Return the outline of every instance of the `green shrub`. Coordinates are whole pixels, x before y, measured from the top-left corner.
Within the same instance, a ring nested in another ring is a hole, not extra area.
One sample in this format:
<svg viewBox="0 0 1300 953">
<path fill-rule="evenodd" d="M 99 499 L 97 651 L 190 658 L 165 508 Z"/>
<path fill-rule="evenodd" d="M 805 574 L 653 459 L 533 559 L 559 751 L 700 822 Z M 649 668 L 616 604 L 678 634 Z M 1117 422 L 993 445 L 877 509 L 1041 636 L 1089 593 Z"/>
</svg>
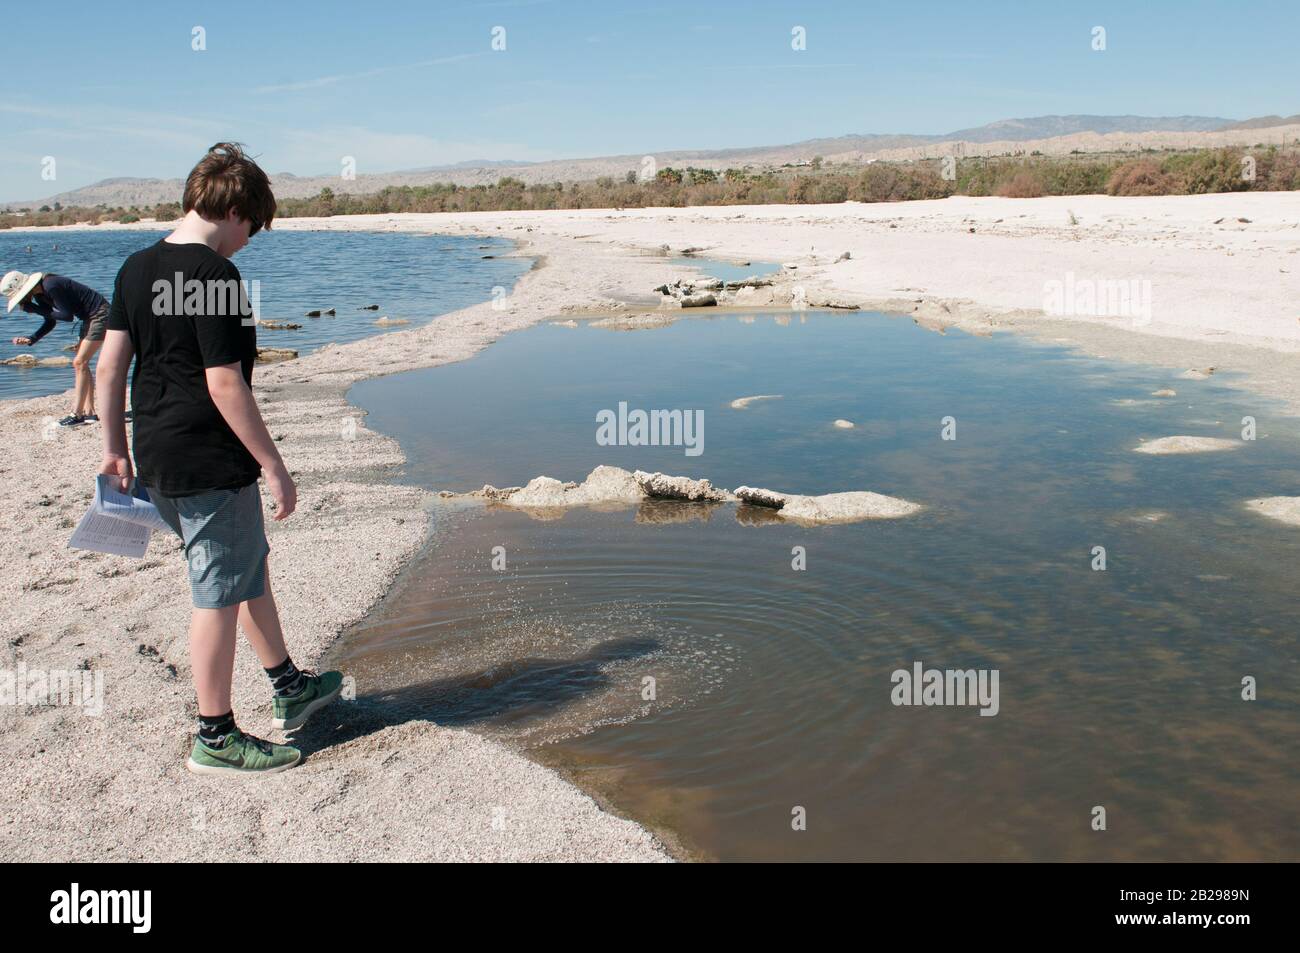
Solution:
<svg viewBox="0 0 1300 953">
<path fill-rule="evenodd" d="M 1173 178 L 1175 191 L 1182 194 L 1200 194 L 1248 190 L 1252 184 L 1242 177 L 1241 153 L 1228 149 L 1217 150 L 1209 150 L 1168 157 L 1162 165 L 1162 171 Z"/>
<path fill-rule="evenodd" d="M 1138 159 L 1119 164 L 1111 174 L 1106 184 L 1106 193 L 1115 196 L 1169 195 L 1174 186 L 1174 179 L 1167 173 L 1163 171 L 1160 163 L 1152 159 Z"/>
</svg>

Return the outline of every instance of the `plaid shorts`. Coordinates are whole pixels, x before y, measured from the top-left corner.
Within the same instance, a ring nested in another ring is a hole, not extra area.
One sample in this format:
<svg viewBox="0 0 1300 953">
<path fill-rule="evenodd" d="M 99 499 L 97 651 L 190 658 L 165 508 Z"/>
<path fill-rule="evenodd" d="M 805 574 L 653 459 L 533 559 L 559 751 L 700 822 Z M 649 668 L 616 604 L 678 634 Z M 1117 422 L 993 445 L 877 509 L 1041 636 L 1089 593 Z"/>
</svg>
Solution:
<svg viewBox="0 0 1300 953">
<path fill-rule="evenodd" d="M 225 489 L 178 497 L 165 496 L 150 487 L 149 496 L 163 518 L 182 539 L 188 566 L 193 605 L 197 608 L 223 608 L 262 596 L 265 591 L 265 559 L 270 550 L 265 535 L 259 484 L 255 481 L 239 489 Z"/>
</svg>

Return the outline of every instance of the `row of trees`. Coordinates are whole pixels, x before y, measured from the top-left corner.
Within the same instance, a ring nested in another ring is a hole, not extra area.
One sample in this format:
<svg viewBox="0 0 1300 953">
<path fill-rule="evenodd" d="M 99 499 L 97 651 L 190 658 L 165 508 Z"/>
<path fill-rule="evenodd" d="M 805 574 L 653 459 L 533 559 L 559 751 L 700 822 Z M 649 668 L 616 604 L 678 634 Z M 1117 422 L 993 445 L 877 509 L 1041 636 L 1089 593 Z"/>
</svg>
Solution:
<svg viewBox="0 0 1300 953">
<path fill-rule="evenodd" d="M 647 182 L 630 171 L 622 181 L 607 176 L 588 182 L 527 184 L 515 178 L 503 178 L 494 185 L 461 186 L 444 183 L 412 187 L 393 187 L 368 195 L 335 194 L 329 189 L 312 198 L 281 200 L 279 214 L 289 216 L 410 212 L 451 212 L 500 210 L 603 208 L 751 204 L 807 204 L 903 201 L 940 198 L 955 195 L 1025 197 L 1084 194 L 1140 195 L 1300 189 L 1300 152 L 1273 147 L 1252 152 L 1228 149 L 1154 155 L 1097 158 L 1081 156 L 961 159 L 951 164 L 949 177 L 942 161 L 878 162 L 865 166 L 769 170 L 662 168 Z"/>
<path fill-rule="evenodd" d="M 943 198 L 952 195 L 1027 197 L 1082 194 L 1153 195 L 1258 190 L 1300 190 L 1300 150 L 1272 147 L 1253 150 L 1226 149 L 1104 157 L 1034 155 L 1014 158 L 967 158 L 954 161 L 876 162 L 864 167 L 825 165 L 819 160 L 804 166 L 767 170 L 737 169 L 661 168 L 647 181 L 631 170 L 621 180 L 608 176 L 577 183 L 528 183 L 506 176 L 493 185 L 462 186 L 450 183 L 394 187 L 367 194 L 337 193 L 327 187 L 313 197 L 280 199 L 277 214 L 287 217 L 382 213 L 695 206 L 700 205 L 827 204 L 849 201 L 882 202 Z M 109 221 L 170 220 L 180 216 L 179 204 L 167 203 L 150 208 L 61 208 L 57 204 L 21 215 L 0 214 L 0 227 Z"/>
</svg>

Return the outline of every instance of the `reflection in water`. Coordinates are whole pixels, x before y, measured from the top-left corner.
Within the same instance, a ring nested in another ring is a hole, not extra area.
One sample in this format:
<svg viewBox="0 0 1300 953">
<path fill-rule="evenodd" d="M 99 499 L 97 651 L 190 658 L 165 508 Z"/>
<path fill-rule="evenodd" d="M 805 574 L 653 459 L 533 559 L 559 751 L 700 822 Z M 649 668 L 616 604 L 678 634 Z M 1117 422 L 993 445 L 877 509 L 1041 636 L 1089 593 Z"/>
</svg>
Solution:
<svg viewBox="0 0 1300 953">
<path fill-rule="evenodd" d="M 1244 510 L 1245 498 L 1300 493 L 1296 426 L 1219 383 L 1178 381 L 1179 399 L 1148 407 L 1113 403 L 1169 384 L 1165 371 L 1081 362 L 1068 353 L 1007 338 L 936 337 L 896 318 L 808 314 L 790 322 L 701 320 L 634 334 L 541 327 L 506 338 L 470 362 L 358 384 L 352 395 L 408 452 L 411 476 L 438 489 L 521 484 L 539 473 L 579 480 L 599 462 L 809 493 L 865 488 L 916 500 L 926 508 L 906 519 L 820 527 L 794 526 L 757 507 L 663 502 L 532 515 L 503 506 L 439 505 L 435 542 L 384 606 L 344 641 L 338 659 L 385 718 L 428 718 L 509 738 L 601 794 L 616 808 L 675 834 L 687 848 L 721 859 L 1093 860 L 1296 859 L 1300 854 L 1300 778 L 1291 758 L 1297 744 L 1297 609 L 1292 594 L 1300 533 Z M 706 454 L 687 459 L 677 447 L 597 447 L 594 414 L 623 400 L 635 406 L 705 409 Z M 890 673 L 913 666 L 999 670 L 1000 713 L 990 719 L 971 707 L 894 707 Z M 1131 452 L 1140 439 L 1182 433 L 1227 437 L 1244 413 L 1261 419 L 1261 439 L 1230 454 L 1148 457 Z M 729 401 L 756 392 L 786 395 L 736 412 Z M 1242 677 L 1259 679 L 1259 701 L 1241 700 Z M 958 440 L 940 440 L 940 418 L 957 417 Z M 430 428 L 426 407 L 462 407 Z M 1090 830 L 1094 806 L 1107 808 L 1108 831 Z M 794 808 L 807 810 L 807 831 L 790 830 Z M 1107 570 L 1092 570 L 1094 546 L 1106 547 Z M 854 431 L 831 428 L 834 418 L 854 419 Z"/>
</svg>

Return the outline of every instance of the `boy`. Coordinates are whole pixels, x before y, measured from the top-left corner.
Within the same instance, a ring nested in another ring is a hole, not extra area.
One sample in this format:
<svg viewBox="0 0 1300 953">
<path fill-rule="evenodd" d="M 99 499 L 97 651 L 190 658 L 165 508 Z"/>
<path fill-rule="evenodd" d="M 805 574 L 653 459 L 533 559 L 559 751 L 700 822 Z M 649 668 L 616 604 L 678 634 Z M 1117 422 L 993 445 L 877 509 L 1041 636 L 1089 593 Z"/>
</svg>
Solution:
<svg viewBox="0 0 1300 953">
<path fill-rule="evenodd" d="M 131 383 L 134 418 L 133 451 L 140 478 L 160 513 L 184 541 L 193 605 L 190 650 L 200 727 L 186 766 L 201 774 L 269 774 L 295 766 L 302 756 L 297 748 L 268 742 L 238 730 L 230 704 L 237 622 L 266 670 L 274 691 L 272 727 L 292 731 L 341 693 L 342 675 L 299 671 L 288 656 L 270 582 L 258 476 L 264 470 L 279 521 L 289 517 L 296 505 L 296 488 L 263 421 L 250 389 L 256 350 L 255 326 L 237 267 L 229 260 L 262 228 L 269 228 L 277 207 L 266 174 L 234 143 L 217 143 L 191 171 L 184 186 L 182 223 L 172 234 L 127 259 L 117 276 L 99 368 L 99 403 L 104 412 L 104 460 L 100 472 L 117 478 L 124 492 L 133 476 L 123 421 L 126 372 L 134 355 L 136 363 Z"/>
<path fill-rule="evenodd" d="M 56 322 L 81 320 L 79 344 L 73 360 L 75 387 L 75 404 L 73 412 L 59 421 L 60 426 L 77 426 L 90 421 L 98 421 L 94 405 L 94 380 L 89 364 L 104 340 L 109 305 L 98 292 L 72 279 L 50 273 L 37 272 L 29 275 L 10 270 L 0 281 L 0 293 L 8 297 L 7 312 L 12 312 L 16 305 L 26 312 L 40 315 L 44 319 L 42 325 L 31 335 L 11 338 L 14 345 L 33 346 L 56 326 Z"/>
</svg>

